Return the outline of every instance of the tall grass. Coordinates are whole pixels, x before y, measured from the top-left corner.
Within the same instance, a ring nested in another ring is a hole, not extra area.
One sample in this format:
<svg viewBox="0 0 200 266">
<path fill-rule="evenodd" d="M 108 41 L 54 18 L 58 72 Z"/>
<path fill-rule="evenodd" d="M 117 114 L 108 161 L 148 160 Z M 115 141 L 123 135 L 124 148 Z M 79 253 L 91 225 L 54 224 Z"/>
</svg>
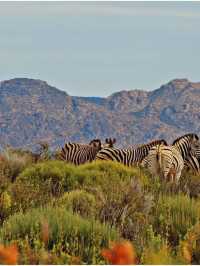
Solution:
<svg viewBox="0 0 200 266">
<path fill-rule="evenodd" d="M 183 239 L 189 229 L 198 222 L 200 221 L 200 200 L 191 199 L 188 195 L 178 194 L 176 195 L 161 195 L 156 206 L 154 214 L 155 219 L 154 220 L 154 229 L 164 237 L 168 239 L 172 245 L 177 245 L 179 240 Z"/>
<path fill-rule="evenodd" d="M 10 181 L 14 181 L 19 174 L 29 165 L 32 163 L 32 159 L 30 155 L 25 153 L 23 154 L 21 154 L 14 150 L 10 148 L 6 148 L 1 155 L 1 157 L 0 166 L 1 174 L 7 176 L 12 180 Z"/>
</svg>

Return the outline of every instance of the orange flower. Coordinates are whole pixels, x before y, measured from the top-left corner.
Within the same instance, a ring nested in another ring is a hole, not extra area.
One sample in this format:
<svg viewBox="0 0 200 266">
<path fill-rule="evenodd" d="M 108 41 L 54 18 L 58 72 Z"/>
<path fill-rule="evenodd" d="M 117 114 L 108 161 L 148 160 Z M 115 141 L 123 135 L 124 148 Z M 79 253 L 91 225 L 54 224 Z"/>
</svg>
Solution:
<svg viewBox="0 0 200 266">
<path fill-rule="evenodd" d="M 16 245 L 13 245 L 6 247 L 2 245 L 0 245 L 0 263 L 4 264 L 13 265 L 17 264 L 18 256 L 18 250 Z"/>
<path fill-rule="evenodd" d="M 114 243 L 111 248 L 112 249 L 106 249 L 102 250 L 102 255 L 110 264 L 121 265 L 127 265 L 136 264 L 136 256 L 135 251 L 133 246 L 130 242 L 126 241 L 122 241 L 124 242 Z"/>
</svg>

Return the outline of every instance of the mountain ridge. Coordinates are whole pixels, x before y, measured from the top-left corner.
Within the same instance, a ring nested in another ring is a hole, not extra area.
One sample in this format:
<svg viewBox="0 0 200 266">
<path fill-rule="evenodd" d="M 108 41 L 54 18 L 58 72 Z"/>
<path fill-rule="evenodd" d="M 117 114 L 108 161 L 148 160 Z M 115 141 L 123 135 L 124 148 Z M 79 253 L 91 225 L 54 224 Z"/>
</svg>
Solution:
<svg viewBox="0 0 200 266">
<path fill-rule="evenodd" d="M 187 79 L 174 79 L 152 91 L 138 90 L 124 90 L 114 93 L 107 97 L 90 97 L 72 96 L 50 85 L 46 81 L 24 78 L 15 78 L 13 79 L 0 82 L 0 145 L 4 146 L 7 144 L 17 147 L 33 146 L 39 141 L 46 141 L 50 143 L 53 148 L 63 145 L 64 141 L 88 142 L 93 138 L 98 138 L 115 137 L 119 146 L 127 146 L 139 143 L 143 143 L 156 138 L 164 138 L 171 141 L 179 135 L 191 132 L 199 133 L 200 116 L 199 112 L 200 108 L 200 82 L 192 82 Z"/>
</svg>

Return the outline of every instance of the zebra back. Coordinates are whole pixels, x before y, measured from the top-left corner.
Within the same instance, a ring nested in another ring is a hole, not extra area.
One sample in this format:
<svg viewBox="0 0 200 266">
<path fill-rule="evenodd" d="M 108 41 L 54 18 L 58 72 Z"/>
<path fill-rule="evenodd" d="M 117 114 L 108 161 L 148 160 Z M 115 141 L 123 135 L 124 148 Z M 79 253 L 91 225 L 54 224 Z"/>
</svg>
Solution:
<svg viewBox="0 0 200 266">
<path fill-rule="evenodd" d="M 97 153 L 101 148 L 101 141 L 98 139 L 94 139 L 88 144 L 71 143 L 71 142 L 65 144 L 63 148 L 62 146 L 60 157 L 60 159 L 70 163 L 72 163 L 76 165 L 82 164 L 87 162 L 91 162 L 95 157 Z"/>
<path fill-rule="evenodd" d="M 146 144 L 141 145 L 134 149 L 134 148 L 123 149 L 111 148 L 105 148 L 99 151 L 96 156 L 96 160 L 109 160 L 116 161 L 128 166 L 134 165 L 142 161 L 152 147 L 159 144 L 167 144 L 167 142 L 166 141 L 162 139 L 163 140 L 156 140 Z"/>
<path fill-rule="evenodd" d="M 103 146 L 112 147 L 116 141 L 116 139 L 107 138 L 109 139 L 107 139 L 106 139 L 104 144 L 102 144 L 100 139 L 94 139 L 88 144 L 70 143 L 70 142 L 65 144 L 61 151 L 60 158 L 62 160 L 72 163 L 76 165 L 82 164 L 88 162 L 90 162 L 94 160 L 96 155 L 100 149 L 101 150 Z"/>
</svg>

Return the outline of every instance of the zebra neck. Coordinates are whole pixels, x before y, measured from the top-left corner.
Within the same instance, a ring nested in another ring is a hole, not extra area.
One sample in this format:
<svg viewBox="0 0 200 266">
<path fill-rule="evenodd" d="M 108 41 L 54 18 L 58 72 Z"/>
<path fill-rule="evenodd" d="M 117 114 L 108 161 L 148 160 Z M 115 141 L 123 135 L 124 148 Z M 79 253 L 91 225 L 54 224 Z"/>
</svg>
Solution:
<svg viewBox="0 0 200 266">
<path fill-rule="evenodd" d="M 178 143 L 176 144 L 174 144 L 174 146 L 180 153 L 184 161 L 185 159 L 186 161 L 187 156 L 188 158 L 189 152 L 189 146 L 185 143 L 180 143 L 182 144 Z"/>
</svg>

